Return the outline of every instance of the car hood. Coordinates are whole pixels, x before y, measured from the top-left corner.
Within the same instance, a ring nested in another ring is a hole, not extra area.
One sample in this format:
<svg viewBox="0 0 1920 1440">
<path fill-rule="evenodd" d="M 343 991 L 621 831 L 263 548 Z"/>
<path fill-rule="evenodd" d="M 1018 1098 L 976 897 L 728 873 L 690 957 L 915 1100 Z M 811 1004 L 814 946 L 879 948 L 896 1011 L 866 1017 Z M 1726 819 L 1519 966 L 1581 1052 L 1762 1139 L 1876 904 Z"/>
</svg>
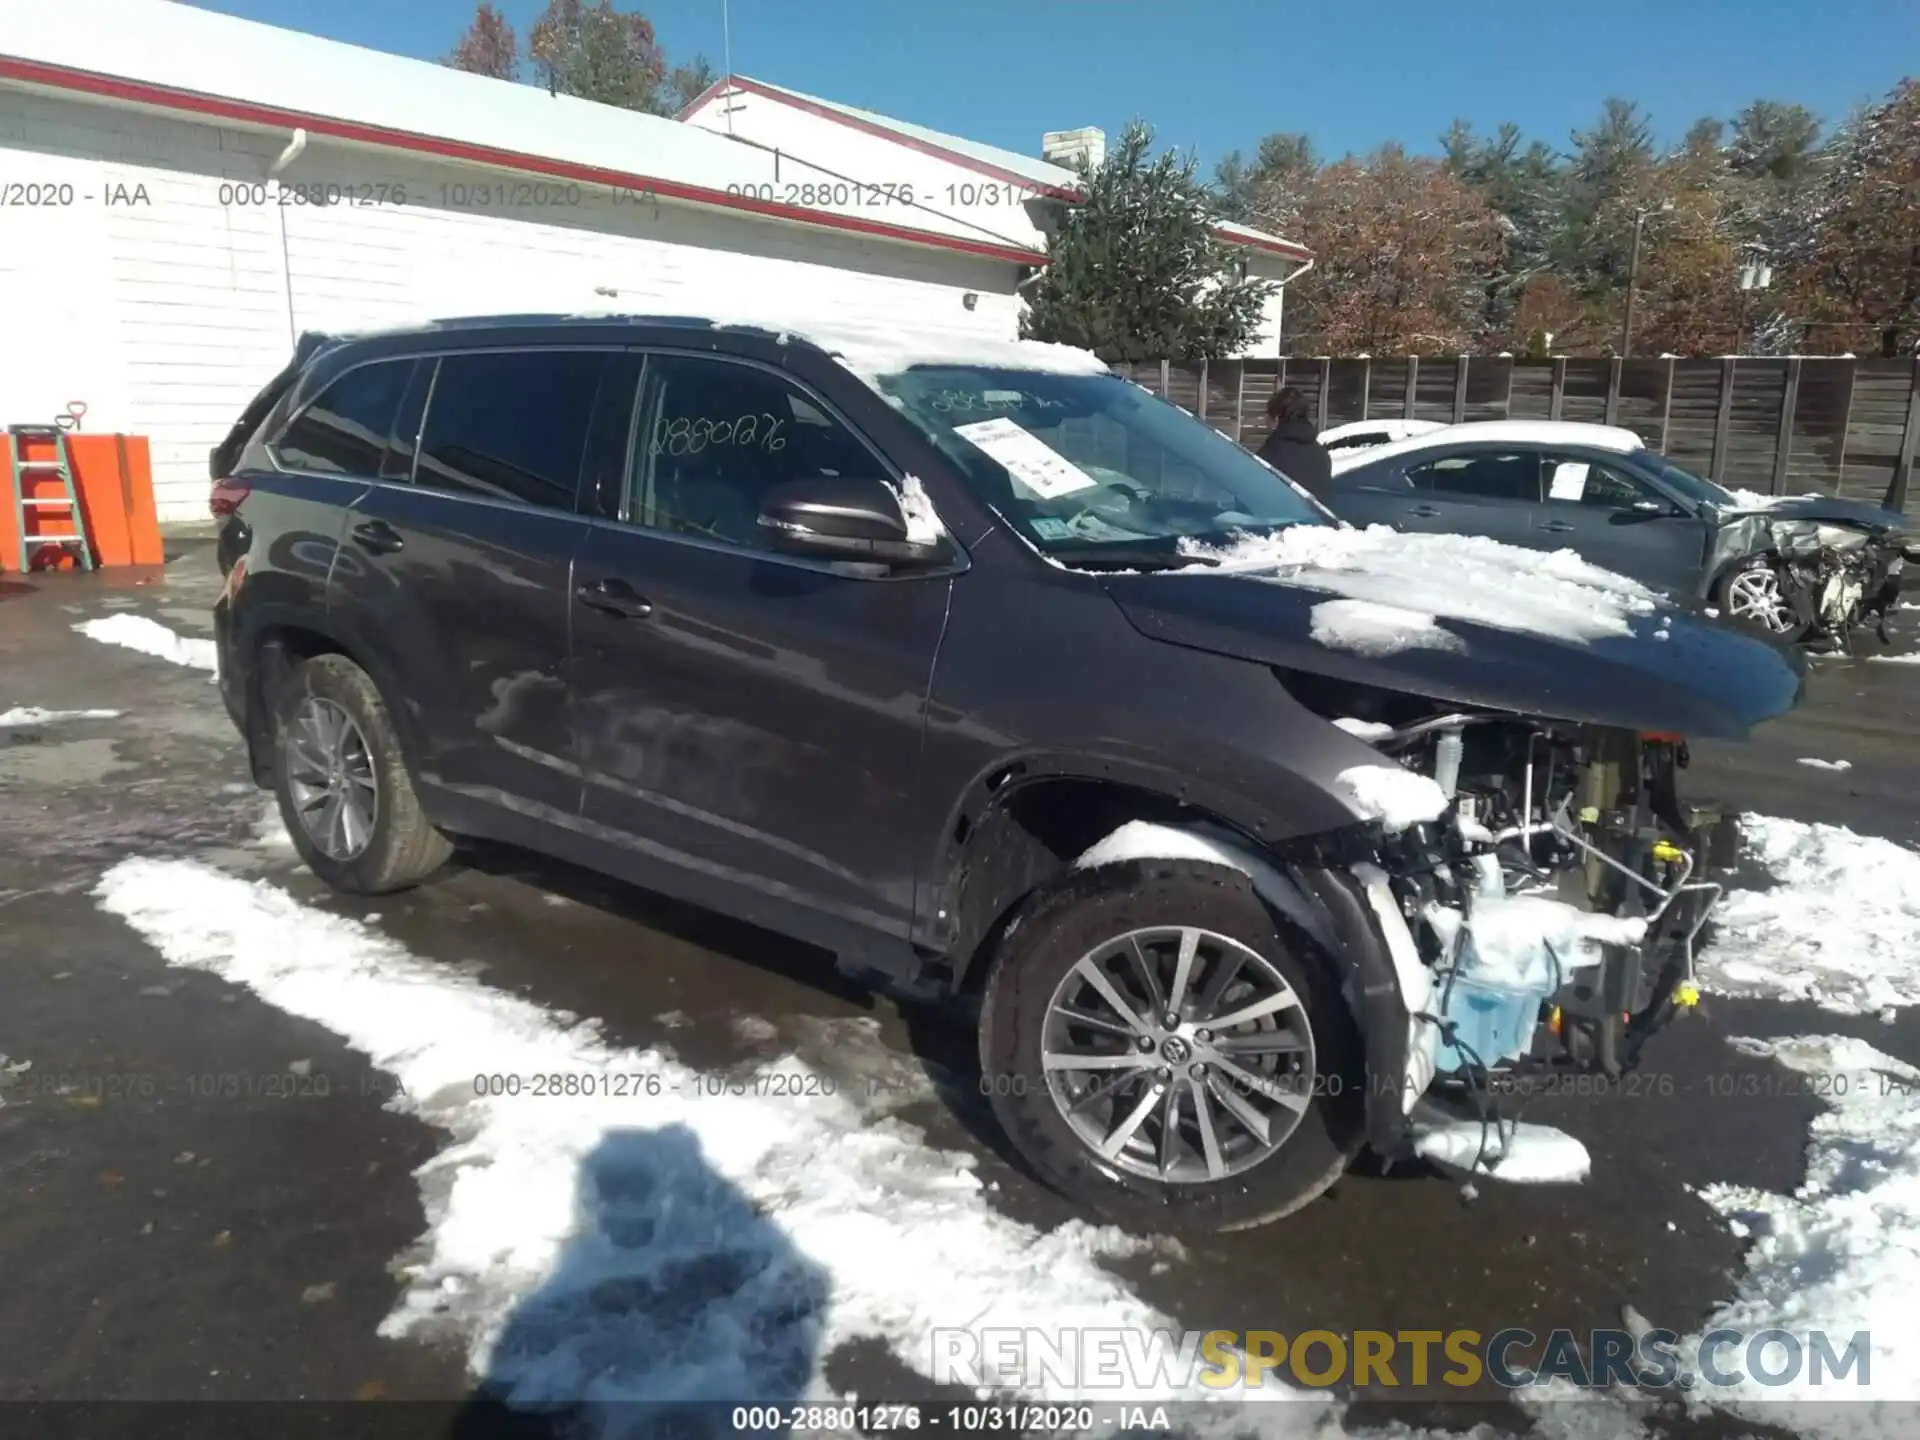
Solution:
<svg viewBox="0 0 1920 1440">
<path fill-rule="evenodd" d="M 1564 553 L 1530 552 L 1479 537 L 1398 534 L 1379 526 L 1362 530 L 1306 526 L 1212 553 L 1216 566 L 1103 577 L 1108 592 L 1137 630 L 1152 639 L 1436 700 L 1545 718 L 1707 738 L 1744 739 L 1754 726 L 1794 708 L 1804 688 L 1805 665 L 1798 655 Z"/>
<path fill-rule="evenodd" d="M 1797 520 L 1846 524 L 1889 530 L 1906 536 L 1913 533 L 1912 523 L 1905 515 L 1868 502 L 1837 497 L 1805 495 L 1775 499 L 1763 505 L 1747 506 L 1725 513 L 1743 517 L 1758 514 L 1772 520 Z"/>
</svg>

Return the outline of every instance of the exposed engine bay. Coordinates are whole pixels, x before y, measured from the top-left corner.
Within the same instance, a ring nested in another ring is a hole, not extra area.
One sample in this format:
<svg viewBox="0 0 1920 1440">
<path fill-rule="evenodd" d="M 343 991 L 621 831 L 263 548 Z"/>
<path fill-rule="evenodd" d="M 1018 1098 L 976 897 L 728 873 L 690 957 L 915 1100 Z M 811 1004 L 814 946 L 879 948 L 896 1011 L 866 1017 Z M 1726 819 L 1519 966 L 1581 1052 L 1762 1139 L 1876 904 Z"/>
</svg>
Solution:
<svg viewBox="0 0 1920 1440">
<path fill-rule="evenodd" d="M 1694 945 L 1721 888 L 1709 875 L 1731 859 L 1736 837 L 1719 815 L 1685 807 L 1677 794 L 1677 775 L 1688 763 L 1686 743 L 1677 737 L 1460 711 L 1400 725 L 1343 721 L 1387 757 L 1435 781 L 1452 806 L 1435 820 L 1384 836 L 1379 863 L 1431 982 L 1427 996 L 1407 996 L 1412 1019 L 1407 1104 L 1440 1102 L 1483 1121 L 1495 1146 L 1515 1075 L 1561 1071 L 1621 1076 L 1634 1068 L 1647 1041 L 1697 998 L 1691 983 Z"/>
</svg>

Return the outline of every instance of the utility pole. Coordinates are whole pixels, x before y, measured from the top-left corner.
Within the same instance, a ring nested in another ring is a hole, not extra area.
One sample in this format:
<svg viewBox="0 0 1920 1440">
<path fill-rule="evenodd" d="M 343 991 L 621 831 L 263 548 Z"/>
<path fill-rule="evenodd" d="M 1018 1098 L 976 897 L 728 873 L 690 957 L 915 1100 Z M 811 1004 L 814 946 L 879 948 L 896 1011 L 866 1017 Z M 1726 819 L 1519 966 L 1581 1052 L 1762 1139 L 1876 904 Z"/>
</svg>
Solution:
<svg viewBox="0 0 1920 1440">
<path fill-rule="evenodd" d="M 1639 210 L 1636 214 L 1630 262 L 1620 353 L 1623 359 L 1630 356 L 1638 271 L 1640 262 L 1644 225 L 1649 216 L 1655 213 L 1665 213 L 1673 209 L 1671 200 Z"/>
</svg>

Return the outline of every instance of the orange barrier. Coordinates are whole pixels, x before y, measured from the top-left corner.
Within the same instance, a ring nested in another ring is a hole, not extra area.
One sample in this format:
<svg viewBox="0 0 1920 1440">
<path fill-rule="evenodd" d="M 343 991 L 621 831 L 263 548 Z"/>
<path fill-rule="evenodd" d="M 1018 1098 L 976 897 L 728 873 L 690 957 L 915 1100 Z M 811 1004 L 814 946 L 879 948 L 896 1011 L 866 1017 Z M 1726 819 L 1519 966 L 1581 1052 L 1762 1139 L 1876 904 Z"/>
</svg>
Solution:
<svg viewBox="0 0 1920 1440">
<path fill-rule="evenodd" d="M 149 442 L 144 436 L 69 433 L 67 441 L 83 522 L 99 566 L 162 564 L 164 560 L 153 491 Z M 75 557 L 34 543 L 73 534 L 65 508 L 27 509 L 27 555 L 23 557 L 10 494 L 0 493 L 0 571 L 22 571 L 33 561 L 73 564 Z M 22 480 L 24 498 L 59 498 L 62 493 L 58 474 L 31 470 Z M 0 487 L 11 473 L 10 437 L 0 429 Z M 28 441 L 26 459 L 54 459 L 51 442 Z"/>
</svg>

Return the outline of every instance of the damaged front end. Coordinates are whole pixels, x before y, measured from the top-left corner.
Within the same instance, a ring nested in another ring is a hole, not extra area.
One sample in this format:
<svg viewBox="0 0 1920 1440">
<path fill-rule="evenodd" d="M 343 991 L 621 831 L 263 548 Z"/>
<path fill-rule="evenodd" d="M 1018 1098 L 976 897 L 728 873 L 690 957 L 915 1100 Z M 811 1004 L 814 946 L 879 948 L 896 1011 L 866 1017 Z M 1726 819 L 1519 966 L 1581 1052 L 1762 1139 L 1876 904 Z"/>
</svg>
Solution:
<svg viewBox="0 0 1920 1440">
<path fill-rule="evenodd" d="M 1821 637 L 1848 654 L 1855 630 L 1872 627 L 1884 644 L 1890 639 L 1888 621 L 1898 602 L 1909 542 L 1894 527 L 1763 510 L 1732 517 L 1718 535 L 1716 563 L 1723 571 L 1719 597 L 1732 616 L 1787 638 Z"/>
<path fill-rule="evenodd" d="M 1535 1155 L 1521 1156 L 1515 1119 L 1525 1077 L 1568 1072 L 1618 1079 L 1636 1067 L 1647 1041 L 1693 1002 L 1693 946 L 1721 888 L 1710 875 L 1730 861 L 1736 838 L 1720 815 L 1681 803 L 1676 774 L 1687 765 L 1687 745 L 1677 737 L 1456 711 L 1396 727 L 1373 725 L 1361 732 L 1383 755 L 1436 782 L 1449 804 L 1437 818 L 1390 833 L 1378 831 L 1367 856 L 1349 856 L 1349 868 L 1374 897 L 1373 910 L 1390 944 L 1412 945 L 1425 976 L 1403 994 L 1409 1019 L 1403 1073 L 1390 1078 L 1400 1103 L 1377 1113 L 1370 1137 L 1388 1159 L 1417 1154 L 1499 1177 L 1568 1179 L 1578 1174 L 1538 1174 Z"/>
<path fill-rule="evenodd" d="M 1905 556 L 1901 542 L 1889 533 L 1813 520 L 1780 520 L 1768 525 L 1788 597 L 1802 620 L 1849 652 L 1853 630 L 1872 625 L 1883 643 L 1889 641 L 1888 615 L 1898 602 Z"/>
</svg>

